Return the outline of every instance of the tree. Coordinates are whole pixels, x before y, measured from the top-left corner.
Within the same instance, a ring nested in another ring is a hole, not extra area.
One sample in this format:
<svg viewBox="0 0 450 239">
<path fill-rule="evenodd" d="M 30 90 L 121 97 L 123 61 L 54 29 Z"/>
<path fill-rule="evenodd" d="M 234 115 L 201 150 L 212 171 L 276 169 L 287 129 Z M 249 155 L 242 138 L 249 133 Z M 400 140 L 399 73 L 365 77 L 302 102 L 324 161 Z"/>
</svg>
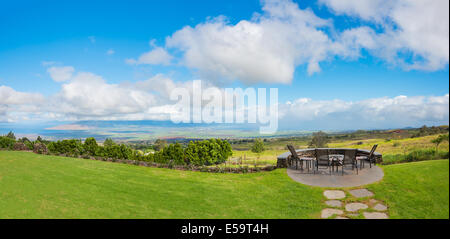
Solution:
<svg viewBox="0 0 450 239">
<path fill-rule="evenodd" d="M 321 148 L 326 148 L 329 141 L 327 134 L 321 131 L 318 132 L 314 133 L 313 132 L 313 136 L 311 141 L 309 145 L 310 147 Z"/>
<path fill-rule="evenodd" d="M 41 136 L 38 136 L 36 140 L 36 141 L 41 142 L 43 142 L 43 138 L 42 140 Z"/>
<path fill-rule="evenodd" d="M 16 138 L 13 132 L 11 131 L 5 136 L 11 139 L 15 140 Z"/>
<path fill-rule="evenodd" d="M 157 139 L 154 144 L 154 147 L 155 151 L 159 151 L 163 149 L 167 143 L 165 140 Z"/>
<path fill-rule="evenodd" d="M 103 144 L 105 147 L 109 147 L 116 144 L 115 143 L 111 138 L 106 138 Z"/>
<path fill-rule="evenodd" d="M 256 139 L 253 144 L 252 148 L 251 149 L 252 152 L 257 153 L 262 153 L 260 152 L 264 151 L 264 144 L 262 140 L 260 139 Z"/>
<path fill-rule="evenodd" d="M 84 143 L 84 148 L 87 153 L 92 156 L 95 156 L 97 151 L 98 145 L 95 139 L 96 138 L 91 137 L 86 139 Z"/>
<path fill-rule="evenodd" d="M 439 145 L 444 141 L 449 141 L 449 136 L 448 134 L 446 135 L 440 135 L 436 138 L 431 141 L 433 143 L 436 145 L 436 153 L 437 153 Z"/>
</svg>

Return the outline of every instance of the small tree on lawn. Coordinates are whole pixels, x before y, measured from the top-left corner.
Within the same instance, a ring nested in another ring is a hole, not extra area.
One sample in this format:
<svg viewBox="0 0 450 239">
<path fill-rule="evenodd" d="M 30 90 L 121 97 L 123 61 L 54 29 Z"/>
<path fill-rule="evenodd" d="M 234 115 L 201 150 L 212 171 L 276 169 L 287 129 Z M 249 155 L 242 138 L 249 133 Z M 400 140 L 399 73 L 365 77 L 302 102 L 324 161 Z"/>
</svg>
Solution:
<svg viewBox="0 0 450 239">
<path fill-rule="evenodd" d="M 313 132 L 313 136 L 311 141 L 309 145 L 310 147 L 321 148 L 326 148 L 329 141 L 327 134 L 321 131 L 318 132 L 314 133 Z"/>
<path fill-rule="evenodd" d="M 446 135 L 440 135 L 436 138 L 431 141 L 433 143 L 436 145 L 436 153 L 438 152 L 438 148 L 441 143 L 445 141 L 449 141 L 449 136 L 448 134 Z"/>
<path fill-rule="evenodd" d="M 264 151 L 265 150 L 264 148 L 264 144 L 262 140 L 260 139 L 256 139 L 254 142 L 253 147 L 252 145 L 251 151 L 255 153 L 260 153 Z"/>
</svg>

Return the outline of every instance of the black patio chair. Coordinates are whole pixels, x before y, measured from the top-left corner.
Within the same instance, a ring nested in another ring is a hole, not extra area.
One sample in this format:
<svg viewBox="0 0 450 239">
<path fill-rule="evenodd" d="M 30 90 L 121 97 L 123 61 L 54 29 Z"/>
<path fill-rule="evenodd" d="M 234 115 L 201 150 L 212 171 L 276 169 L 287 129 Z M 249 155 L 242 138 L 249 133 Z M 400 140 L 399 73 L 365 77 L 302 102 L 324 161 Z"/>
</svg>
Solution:
<svg viewBox="0 0 450 239">
<path fill-rule="evenodd" d="M 295 161 L 296 167 L 297 170 L 298 168 L 298 163 L 300 162 L 301 169 L 303 169 L 303 161 L 306 161 L 306 166 L 309 172 L 310 165 L 313 160 L 313 158 L 305 157 L 299 157 L 295 149 L 292 145 L 287 145 L 288 148 L 291 153 L 291 160 L 294 161 Z"/>
<path fill-rule="evenodd" d="M 331 174 L 331 165 L 329 157 L 329 153 L 328 149 L 317 149 L 316 147 L 315 151 L 316 161 L 315 159 L 316 165 L 316 169 L 318 172 L 320 166 L 323 168 L 329 168 L 330 172 L 330 176 Z"/>
<path fill-rule="evenodd" d="M 299 161 L 301 163 L 301 167 L 302 167 L 302 163 L 299 156 L 298 155 L 296 151 L 292 145 L 287 145 L 287 147 L 291 153 L 291 157 L 290 159 L 291 165 L 292 167 L 292 163 L 294 160 L 296 167 L 296 169 L 298 169 L 298 165 Z"/>
<path fill-rule="evenodd" d="M 336 161 L 337 165 L 342 167 L 341 172 L 342 170 L 342 176 L 344 173 L 344 167 L 347 165 L 351 165 L 353 171 L 356 166 L 357 173 L 358 175 L 358 170 L 356 158 L 356 154 L 357 150 L 355 149 L 346 149 L 344 153 L 344 157 L 342 161 Z"/>
<path fill-rule="evenodd" d="M 364 167 L 365 161 L 366 160 L 370 161 L 369 162 L 369 164 L 371 169 L 372 162 L 375 166 L 375 162 L 374 153 L 378 145 L 379 144 L 375 144 L 372 148 L 368 156 L 357 156 L 356 159 L 360 161 L 360 168 L 362 163 L 362 167 Z"/>
</svg>

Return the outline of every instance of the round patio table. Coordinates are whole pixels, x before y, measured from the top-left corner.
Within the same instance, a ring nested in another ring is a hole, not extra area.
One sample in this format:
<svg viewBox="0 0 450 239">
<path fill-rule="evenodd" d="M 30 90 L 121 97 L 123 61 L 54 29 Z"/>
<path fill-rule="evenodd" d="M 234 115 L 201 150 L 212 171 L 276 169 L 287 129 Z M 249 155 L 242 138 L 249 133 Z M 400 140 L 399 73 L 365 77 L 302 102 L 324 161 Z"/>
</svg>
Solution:
<svg viewBox="0 0 450 239">
<path fill-rule="evenodd" d="M 338 167 L 337 166 L 336 163 L 341 162 L 343 161 L 344 157 L 344 155 L 340 154 L 330 154 L 329 157 L 330 162 L 331 160 L 331 164 L 333 172 L 334 172 L 334 166 Z M 336 169 L 338 169 L 337 167 Z"/>
</svg>

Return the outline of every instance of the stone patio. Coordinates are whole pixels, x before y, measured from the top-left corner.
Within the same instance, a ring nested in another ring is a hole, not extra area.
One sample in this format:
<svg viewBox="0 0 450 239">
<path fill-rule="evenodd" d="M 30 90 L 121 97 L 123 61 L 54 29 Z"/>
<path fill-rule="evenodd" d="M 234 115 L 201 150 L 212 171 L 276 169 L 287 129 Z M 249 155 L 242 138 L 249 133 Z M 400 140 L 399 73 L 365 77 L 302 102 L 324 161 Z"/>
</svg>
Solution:
<svg viewBox="0 0 450 239">
<path fill-rule="evenodd" d="M 287 171 L 288 175 L 294 180 L 300 183 L 313 186 L 338 188 L 341 187 L 355 187 L 370 184 L 381 180 L 384 176 L 383 170 L 377 166 L 372 166 L 372 168 L 366 167 L 359 171 L 359 174 L 356 174 L 356 170 L 352 171 L 351 168 L 344 170 L 344 175 L 341 174 L 341 171 L 330 174 L 328 169 L 323 170 L 319 169 L 319 173 L 314 174 L 312 170 L 309 171 L 305 169 L 303 170 L 297 170 L 293 168 L 288 168 Z"/>
</svg>

